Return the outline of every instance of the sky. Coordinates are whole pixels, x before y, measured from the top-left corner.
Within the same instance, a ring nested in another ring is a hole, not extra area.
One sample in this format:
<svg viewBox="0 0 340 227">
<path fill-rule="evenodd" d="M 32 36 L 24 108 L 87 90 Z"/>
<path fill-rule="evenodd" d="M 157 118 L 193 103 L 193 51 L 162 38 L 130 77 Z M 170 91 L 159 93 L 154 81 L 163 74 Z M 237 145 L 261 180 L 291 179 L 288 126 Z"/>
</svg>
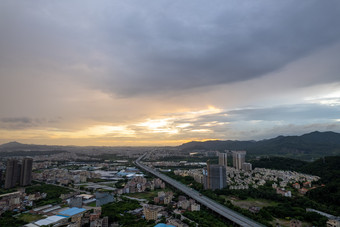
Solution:
<svg viewBox="0 0 340 227">
<path fill-rule="evenodd" d="M 219 0 L 128 0 L 124 1 L 112 0 L 60 0 L 56 1 L 36 0 L 1 0 L 0 8 L 0 143 L 15 141 L 26 143 L 63 145 L 146 146 L 178 145 L 193 140 L 258 140 L 271 138 L 281 135 L 299 135 L 314 131 L 340 131 L 340 1 L 296 0 L 245 0 L 241 1 Z"/>
</svg>

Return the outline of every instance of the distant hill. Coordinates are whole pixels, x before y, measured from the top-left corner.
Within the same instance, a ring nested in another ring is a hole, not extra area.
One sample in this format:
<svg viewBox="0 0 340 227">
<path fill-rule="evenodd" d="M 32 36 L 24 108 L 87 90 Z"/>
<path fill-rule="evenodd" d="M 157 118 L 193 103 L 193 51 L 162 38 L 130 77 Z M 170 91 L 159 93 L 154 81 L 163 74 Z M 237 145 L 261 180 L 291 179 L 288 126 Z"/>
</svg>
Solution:
<svg viewBox="0 0 340 227">
<path fill-rule="evenodd" d="M 17 142 L 10 142 L 8 143 L 7 143 L 0 145 L 0 151 L 5 152 L 9 152 L 23 150 L 21 151 L 38 150 L 53 150 L 65 148 L 62 146 L 58 146 L 40 145 L 28 144 L 24 144 Z"/>
<path fill-rule="evenodd" d="M 48 155 L 61 153 L 68 152 L 64 149 L 68 147 L 58 146 L 39 145 L 29 144 L 24 144 L 17 142 L 11 142 L 0 145 L 0 157 L 24 156 Z"/>
<path fill-rule="evenodd" d="M 27 146 L 26 144 L 22 144 L 15 141 L 13 142 L 11 142 L 0 145 L 0 151 L 9 151 L 19 149 L 26 148 Z"/>
<path fill-rule="evenodd" d="M 5 148 L 9 148 L 21 146 L 24 145 L 15 141 L 13 142 L 11 142 L 0 145 L 0 148 L 4 149 Z"/>
<path fill-rule="evenodd" d="M 307 160 L 312 160 L 319 157 L 336 155 L 340 155 L 340 133 L 330 132 L 320 132 L 317 131 L 299 136 L 280 136 L 270 139 L 258 141 L 234 141 L 230 140 L 226 141 L 213 141 L 199 142 L 195 141 L 184 144 L 178 147 L 184 151 L 201 150 L 246 150 L 248 157 L 255 156 L 276 155 Z"/>
</svg>

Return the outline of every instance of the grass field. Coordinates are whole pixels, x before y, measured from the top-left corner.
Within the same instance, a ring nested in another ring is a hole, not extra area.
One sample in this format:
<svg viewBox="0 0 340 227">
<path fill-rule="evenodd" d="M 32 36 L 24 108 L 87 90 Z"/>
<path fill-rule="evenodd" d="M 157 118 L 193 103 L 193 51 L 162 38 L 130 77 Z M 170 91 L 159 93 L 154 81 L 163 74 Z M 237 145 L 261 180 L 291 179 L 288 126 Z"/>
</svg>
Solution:
<svg viewBox="0 0 340 227">
<path fill-rule="evenodd" d="M 96 207 L 96 201 L 90 203 L 86 206 L 95 207 Z"/>
<path fill-rule="evenodd" d="M 39 220 L 43 218 L 43 215 L 35 215 L 28 213 L 22 213 L 24 214 L 20 214 L 17 218 L 22 220 L 26 222 L 31 222 Z"/>
</svg>

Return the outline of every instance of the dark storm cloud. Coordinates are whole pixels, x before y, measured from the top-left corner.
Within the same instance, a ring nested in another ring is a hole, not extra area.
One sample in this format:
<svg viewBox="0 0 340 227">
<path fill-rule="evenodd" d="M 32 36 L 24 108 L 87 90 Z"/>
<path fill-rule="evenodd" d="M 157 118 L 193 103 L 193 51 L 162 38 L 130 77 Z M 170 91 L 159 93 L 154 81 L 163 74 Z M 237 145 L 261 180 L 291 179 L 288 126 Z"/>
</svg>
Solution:
<svg viewBox="0 0 340 227">
<path fill-rule="evenodd" d="M 299 105 L 293 105 L 283 106 L 264 108 L 243 109 L 239 110 L 229 111 L 227 119 L 231 121 L 255 121 L 259 120 L 268 121 L 289 121 L 293 122 L 296 121 L 300 122 L 307 121 L 312 119 L 316 120 L 325 119 L 340 119 L 340 105 L 333 106 L 317 104 L 301 104 Z"/>
<path fill-rule="evenodd" d="M 340 2 L 335 0 L 323 1 L 245 1 L 241 2 L 229 1 L 106 1 L 99 3 L 91 1 L 30 1 L 20 2 L 11 0 L 0 2 L 1 56 L 1 77 L 17 75 L 30 77 L 37 82 L 47 80 L 56 80 L 56 74 L 60 77 L 72 78 L 80 83 L 115 94 L 126 96 L 147 93 L 156 94 L 218 84 L 224 84 L 253 79 L 278 70 L 286 65 L 325 47 L 338 42 L 340 37 Z M 338 81 L 337 74 L 321 75 L 314 83 Z"/>
<path fill-rule="evenodd" d="M 209 11 L 216 11 L 216 16 L 206 17 L 204 13 L 193 18 L 189 15 L 201 12 L 201 6 L 195 6 L 189 11 L 188 4 L 174 4 L 169 7 L 169 11 L 156 14 L 129 15 L 127 22 L 123 22 L 127 30 L 120 31 L 124 38 L 120 40 L 121 47 L 119 49 L 125 58 L 126 68 L 118 73 L 124 77 L 113 76 L 108 78 L 110 87 L 112 91 L 127 95 L 135 93 L 150 93 L 171 90 L 179 90 L 189 88 L 235 82 L 252 79 L 280 69 L 286 65 L 313 52 L 338 41 L 340 37 L 340 3 L 336 1 L 321 2 L 317 1 L 288 1 L 282 2 L 262 1 L 236 5 L 228 4 L 216 5 L 210 2 L 203 5 Z M 339 80 L 335 75 L 325 76 L 316 82 L 325 81 L 330 82 Z M 113 28 L 111 37 L 114 41 L 116 36 Z M 131 47 L 134 53 L 129 53 Z M 175 13 L 173 8 L 178 9 Z M 115 83 L 120 85 L 115 87 Z M 132 33 L 128 32 L 131 28 Z"/>
<path fill-rule="evenodd" d="M 27 129 L 28 129 L 41 126 L 46 126 L 46 124 L 53 123 L 57 123 L 59 122 L 61 118 L 54 118 L 50 119 L 42 118 L 38 118 L 20 117 L 3 117 L 5 118 L 0 118 L 0 129 L 14 130 Z"/>
<path fill-rule="evenodd" d="M 41 124 L 41 121 L 25 117 L 21 117 L 23 118 L 1 118 L 0 121 L 0 128 L 3 129 L 12 130 L 25 129 L 29 128 L 36 127 Z"/>
</svg>

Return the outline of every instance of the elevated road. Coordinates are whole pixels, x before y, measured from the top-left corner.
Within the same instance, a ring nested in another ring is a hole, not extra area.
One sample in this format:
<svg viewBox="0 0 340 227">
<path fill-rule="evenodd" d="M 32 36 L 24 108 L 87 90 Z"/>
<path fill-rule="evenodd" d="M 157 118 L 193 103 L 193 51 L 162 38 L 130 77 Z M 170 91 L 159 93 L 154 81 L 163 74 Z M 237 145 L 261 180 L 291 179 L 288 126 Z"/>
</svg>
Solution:
<svg viewBox="0 0 340 227">
<path fill-rule="evenodd" d="M 140 160 L 145 157 L 146 154 L 140 157 L 135 161 L 136 165 L 148 172 L 149 172 L 181 191 L 201 204 L 205 206 L 219 214 L 229 220 L 243 227 L 259 227 L 263 225 L 236 212 L 228 208 L 201 194 L 197 191 L 159 172 L 152 168 L 140 163 Z"/>
</svg>

